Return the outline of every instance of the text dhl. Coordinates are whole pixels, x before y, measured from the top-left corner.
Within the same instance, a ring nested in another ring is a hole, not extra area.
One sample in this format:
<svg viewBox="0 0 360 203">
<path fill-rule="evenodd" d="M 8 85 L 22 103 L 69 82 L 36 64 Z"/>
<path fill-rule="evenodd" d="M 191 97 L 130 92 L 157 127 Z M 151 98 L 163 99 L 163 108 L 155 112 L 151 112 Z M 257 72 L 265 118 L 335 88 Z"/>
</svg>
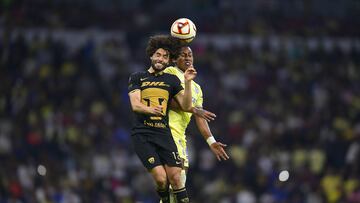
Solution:
<svg viewBox="0 0 360 203">
<path fill-rule="evenodd" d="M 163 82 L 142 82 L 142 83 L 141 87 L 150 86 L 169 86 Z"/>
</svg>

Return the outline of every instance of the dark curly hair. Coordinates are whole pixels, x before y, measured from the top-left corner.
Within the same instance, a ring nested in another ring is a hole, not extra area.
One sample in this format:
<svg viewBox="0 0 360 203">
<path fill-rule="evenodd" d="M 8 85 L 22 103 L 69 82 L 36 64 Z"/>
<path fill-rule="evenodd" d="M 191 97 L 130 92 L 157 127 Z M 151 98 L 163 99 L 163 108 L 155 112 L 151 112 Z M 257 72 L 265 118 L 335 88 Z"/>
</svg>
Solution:
<svg viewBox="0 0 360 203">
<path fill-rule="evenodd" d="M 156 35 L 149 38 L 148 44 L 146 48 L 146 52 L 149 57 L 150 57 L 160 48 L 161 48 L 169 52 L 170 59 L 172 60 L 178 58 L 180 52 L 180 48 L 182 45 L 181 41 L 179 39 L 166 35 Z"/>
</svg>

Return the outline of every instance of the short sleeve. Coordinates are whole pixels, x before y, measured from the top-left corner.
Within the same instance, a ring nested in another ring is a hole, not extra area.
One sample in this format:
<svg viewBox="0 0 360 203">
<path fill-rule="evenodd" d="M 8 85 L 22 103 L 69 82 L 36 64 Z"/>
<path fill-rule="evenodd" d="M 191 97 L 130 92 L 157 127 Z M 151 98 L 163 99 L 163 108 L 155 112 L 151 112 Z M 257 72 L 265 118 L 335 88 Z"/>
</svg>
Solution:
<svg viewBox="0 0 360 203">
<path fill-rule="evenodd" d="M 195 90 L 197 97 L 195 105 L 195 107 L 201 107 L 202 109 L 203 105 L 203 95 L 202 90 L 200 86 L 195 86 Z"/>
<path fill-rule="evenodd" d="M 178 93 L 184 89 L 181 84 L 181 82 L 178 77 L 177 77 L 173 75 L 170 76 L 173 76 L 174 83 L 173 92 L 172 90 L 173 94 L 172 95 L 174 96 L 178 94 Z"/>
<path fill-rule="evenodd" d="M 138 73 L 133 73 L 129 78 L 128 87 L 128 91 L 129 93 L 132 92 L 137 89 L 140 89 L 141 85 L 140 84 L 140 78 Z"/>
</svg>

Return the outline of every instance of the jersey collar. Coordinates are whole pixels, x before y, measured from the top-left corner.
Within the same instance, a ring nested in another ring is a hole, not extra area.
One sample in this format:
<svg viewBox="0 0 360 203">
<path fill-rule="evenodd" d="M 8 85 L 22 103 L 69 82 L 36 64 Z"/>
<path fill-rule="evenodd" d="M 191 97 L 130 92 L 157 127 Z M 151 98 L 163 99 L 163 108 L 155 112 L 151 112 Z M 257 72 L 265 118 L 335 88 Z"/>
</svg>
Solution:
<svg viewBox="0 0 360 203">
<path fill-rule="evenodd" d="M 177 70 L 184 74 L 184 71 L 179 68 L 178 66 L 173 66 L 177 69 L 179 69 Z"/>
<path fill-rule="evenodd" d="M 165 68 L 166 69 L 165 67 L 162 71 L 154 73 L 156 72 L 150 67 L 150 68 L 146 71 L 152 75 L 157 76 L 165 74 L 164 73 Z"/>
</svg>

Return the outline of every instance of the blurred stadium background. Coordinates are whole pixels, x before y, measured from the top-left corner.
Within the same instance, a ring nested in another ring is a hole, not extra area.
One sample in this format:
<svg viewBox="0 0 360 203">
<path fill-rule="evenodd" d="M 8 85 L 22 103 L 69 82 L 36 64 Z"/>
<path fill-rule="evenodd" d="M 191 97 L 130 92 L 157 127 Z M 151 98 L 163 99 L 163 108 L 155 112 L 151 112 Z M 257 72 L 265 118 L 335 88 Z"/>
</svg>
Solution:
<svg viewBox="0 0 360 203">
<path fill-rule="evenodd" d="M 217 139 L 227 143 L 231 161 L 217 162 L 193 123 L 188 131 L 191 161 L 187 185 L 193 203 L 360 203 L 360 0 L 202 0 L 186 1 L 164 0 L 1 0 L 0 7 L 0 203 L 88 203 L 152 203 L 157 201 L 152 182 L 132 150 L 129 134 L 132 116 L 127 95 L 127 80 L 130 73 L 144 69 L 150 64 L 144 52 L 146 41 L 151 34 L 167 33 L 172 22 L 179 17 L 188 17 L 197 24 L 198 34 L 192 45 L 195 56 L 195 65 L 199 73 L 197 80 L 202 86 L 205 96 L 204 107 L 218 114 L 217 120 L 209 124 Z M 278 175 L 281 170 L 289 170 L 290 178 L 285 182 L 279 182 Z"/>
</svg>

